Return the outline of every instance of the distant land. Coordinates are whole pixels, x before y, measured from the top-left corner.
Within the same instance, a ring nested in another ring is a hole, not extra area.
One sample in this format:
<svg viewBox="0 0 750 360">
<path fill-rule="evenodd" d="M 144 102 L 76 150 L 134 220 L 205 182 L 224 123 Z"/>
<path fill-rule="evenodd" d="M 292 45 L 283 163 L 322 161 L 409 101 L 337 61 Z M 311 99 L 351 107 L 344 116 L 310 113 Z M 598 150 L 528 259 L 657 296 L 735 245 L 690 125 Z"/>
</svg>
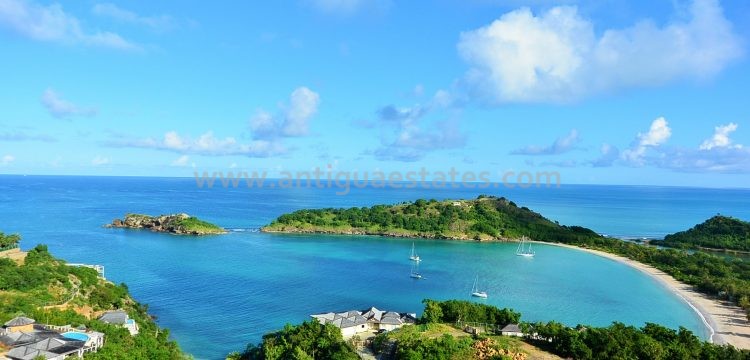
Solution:
<svg viewBox="0 0 750 360">
<path fill-rule="evenodd" d="M 152 216 L 140 214 L 127 214 L 124 219 L 115 219 L 111 224 L 107 224 L 106 227 L 115 228 L 140 229 L 147 229 L 156 232 L 168 233 L 178 235 L 214 235 L 228 233 L 225 229 L 187 214 L 182 213 L 169 215 Z"/>
<path fill-rule="evenodd" d="M 491 196 L 480 196 L 474 200 L 420 200 L 392 205 L 378 205 L 366 208 L 299 210 L 279 217 L 261 230 L 265 232 L 379 235 L 397 237 L 416 237 L 438 239 L 469 240 L 514 240 L 526 236 L 538 241 L 561 242 L 589 242 L 603 237 L 584 227 L 560 225 L 525 207 L 519 207 L 508 199 Z"/>
<path fill-rule="evenodd" d="M 730 250 L 746 252 L 750 252 L 750 222 L 746 222 L 736 218 L 719 215 L 717 215 L 700 224 L 699 224 L 688 230 L 665 236 L 662 244 L 666 246 L 681 248 L 715 250 Z"/>
</svg>

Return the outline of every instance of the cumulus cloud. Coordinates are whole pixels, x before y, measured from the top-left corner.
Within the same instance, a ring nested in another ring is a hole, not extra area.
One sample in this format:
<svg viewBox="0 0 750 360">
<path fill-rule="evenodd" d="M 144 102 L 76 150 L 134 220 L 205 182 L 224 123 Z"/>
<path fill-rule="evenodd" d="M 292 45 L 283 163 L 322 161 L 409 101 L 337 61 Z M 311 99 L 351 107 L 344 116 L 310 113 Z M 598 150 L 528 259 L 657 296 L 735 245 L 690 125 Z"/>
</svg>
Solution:
<svg viewBox="0 0 750 360">
<path fill-rule="evenodd" d="M 650 20 L 642 20 L 627 28 L 595 31 L 593 23 L 579 14 L 577 8 L 572 6 L 558 6 L 536 15 L 527 7 L 507 13 L 489 25 L 475 30 L 462 33 L 457 47 L 460 54 L 471 67 L 464 80 L 481 97 L 490 102 L 566 102 L 594 94 L 628 88 L 659 85 L 678 79 L 702 79 L 710 77 L 721 71 L 732 61 L 742 56 L 744 49 L 738 36 L 734 33 L 717 0 L 694 0 L 686 12 L 688 16 L 661 26 Z"/>
<path fill-rule="evenodd" d="M 170 151 L 182 154 L 191 154 L 213 156 L 236 155 L 240 155 L 252 157 L 267 157 L 286 153 L 287 149 L 281 143 L 272 141 L 262 140 L 254 140 L 248 143 L 242 143 L 238 141 L 233 137 L 218 138 L 210 131 L 203 134 L 196 138 L 181 135 L 174 131 L 169 131 L 161 138 L 130 139 L 122 140 L 113 140 L 106 143 L 106 145 L 114 147 L 128 147 L 152 149 Z"/>
<path fill-rule="evenodd" d="M 565 136 L 556 139 L 553 144 L 546 146 L 531 145 L 511 152 L 512 155 L 556 155 L 565 153 L 575 149 L 577 144 L 580 143 L 581 139 L 577 130 L 573 129 Z"/>
<path fill-rule="evenodd" d="M 63 99 L 59 94 L 52 89 L 46 89 L 42 96 L 41 102 L 51 115 L 58 118 L 64 118 L 72 116 L 92 116 L 96 115 L 97 111 L 95 108 L 81 107 Z"/>
<path fill-rule="evenodd" d="M 98 155 L 92 159 L 91 164 L 94 166 L 101 166 L 110 164 L 111 161 L 110 158 L 99 155 Z"/>
<path fill-rule="evenodd" d="M 710 150 L 716 148 L 741 148 L 741 145 L 733 145 L 733 143 L 729 136 L 733 132 L 737 130 L 737 124 L 733 123 L 728 124 L 715 127 L 715 132 L 713 136 L 702 143 L 699 148 L 701 150 Z"/>
<path fill-rule="evenodd" d="M 15 157 L 11 155 L 5 155 L 1 158 L 0 159 L 0 165 L 4 165 L 2 166 L 8 165 L 15 161 Z"/>
<path fill-rule="evenodd" d="M 77 18 L 65 12 L 60 4 L 54 3 L 46 6 L 37 4 L 32 1 L 16 0 L 0 0 L 0 25 L 33 40 L 66 44 L 79 44 L 106 47 L 121 50 L 140 50 L 140 46 L 125 39 L 116 33 L 99 31 L 89 32 L 83 30 Z"/>
<path fill-rule="evenodd" d="M 121 8 L 114 4 L 110 3 L 100 3 L 93 6 L 92 13 L 98 16 L 110 18 L 120 22 L 147 27 L 157 31 L 165 31 L 174 28 L 176 24 L 173 18 L 167 15 L 151 16 L 142 16 L 132 11 Z"/>
<path fill-rule="evenodd" d="M 297 137 L 304 136 L 309 134 L 309 122 L 317 112 L 320 102 L 320 98 L 319 94 L 304 86 L 296 89 L 291 93 L 288 105 L 282 105 L 282 109 L 277 114 L 272 114 L 260 108 L 250 120 L 250 128 L 254 139 L 272 139 L 282 137 Z"/>
<path fill-rule="evenodd" d="M 464 147 L 466 143 L 466 137 L 461 131 L 459 121 L 454 118 L 437 121 L 427 121 L 423 118 L 432 110 L 433 106 L 423 106 L 418 104 L 411 107 L 397 107 L 393 105 L 386 105 L 375 112 L 378 118 L 377 124 L 383 128 L 387 134 L 381 141 L 383 145 L 372 152 L 377 160 L 392 160 L 409 162 L 421 160 L 427 153 L 435 150 L 459 148 Z"/>
<path fill-rule="evenodd" d="M 607 167 L 611 166 L 618 160 L 620 156 L 620 152 L 618 148 L 612 145 L 604 143 L 601 147 L 600 151 L 601 153 L 600 157 L 590 162 L 593 167 Z"/>
<path fill-rule="evenodd" d="M 672 131 L 667 121 L 664 117 L 659 117 L 652 122 L 648 132 L 644 133 L 639 133 L 636 139 L 631 147 L 622 152 L 622 159 L 633 165 L 644 165 L 644 157 L 649 149 L 656 148 L 665 143 L 672 136 Z"/>
</svg>

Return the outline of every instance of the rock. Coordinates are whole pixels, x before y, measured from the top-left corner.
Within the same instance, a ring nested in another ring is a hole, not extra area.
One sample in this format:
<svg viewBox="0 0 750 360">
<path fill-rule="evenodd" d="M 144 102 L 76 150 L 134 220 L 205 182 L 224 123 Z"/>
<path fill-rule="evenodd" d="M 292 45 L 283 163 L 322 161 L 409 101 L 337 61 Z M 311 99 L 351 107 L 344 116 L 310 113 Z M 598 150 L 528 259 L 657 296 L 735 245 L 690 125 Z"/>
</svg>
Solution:
<svg viewBox="0 0 750 360">
<path fill-rule="evenodd" d="M 178 214 L 153 216 L 138 214 L 127 214 L 124 219 L 114 219 L 111 224 L 105 225 L 105 227 L 114 228 L 143 229 L 148 229 L 155 232 L 160 232 L 181 235 L 199 235 L 222 234 L 227 232 L 225 229 L 198 219 L 185 213 Z"/>
</svg>

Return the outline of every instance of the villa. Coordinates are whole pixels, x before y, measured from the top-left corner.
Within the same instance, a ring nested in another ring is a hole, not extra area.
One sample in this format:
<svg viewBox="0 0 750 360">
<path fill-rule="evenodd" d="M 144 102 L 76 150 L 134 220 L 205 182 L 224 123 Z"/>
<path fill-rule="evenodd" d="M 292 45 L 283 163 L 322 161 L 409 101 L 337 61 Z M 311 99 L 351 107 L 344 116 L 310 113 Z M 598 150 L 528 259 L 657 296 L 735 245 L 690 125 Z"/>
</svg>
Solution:
<svg viewBox="0 0 750 360">
<path fill-rule="evenodd" d="M 500 330 L 501 334 L 501 335 L 506 336 L 523 337 L 525 335 L 524 334 L 522 330 L 518 324 L 508 324 Z"/>
<path fill-rule="evenodd" d="M 354 310 L 338 313 L 332 312 L 312 315 L 310 316 L 322 324 L 332 324 L 340 329 L 344 338 L 349 338 L 360 333 L 375 331 L 390 331 L 401 327 L 408 324 L 414 324 L 416 321 L 416 314 L 410 313 L 402 313 L 380 310 L 372 306 L 370 309 L 360 311 Z"/>
<path fill-rule="evenodd" d="M 97 319 L 105 323 L 115 325 L 119 325 L 125 328 L 129 331 L 132 336 L 138 335 L 139 330 L 138 326 L 134 319 L 130 319 L 128 314 L 123 310 L 115 310 L 111 311 L 107 311 Z"/>
<path fill-rule="evenodd" d="M 49 360 L 62 360 L 69 356 L 83 357 L 85 352 L 96 352 L 104 343 L 104 334 L 99 332 L 81 330 L 66 326 L 53 326 L 37 324 L 34 319 L 20 316 L 5 323 L 0 331 L 0 344 L 11 349 L 4 355 L 6 359 L 19 360 L 28 360 L 42 358 Z"/>
</svg>

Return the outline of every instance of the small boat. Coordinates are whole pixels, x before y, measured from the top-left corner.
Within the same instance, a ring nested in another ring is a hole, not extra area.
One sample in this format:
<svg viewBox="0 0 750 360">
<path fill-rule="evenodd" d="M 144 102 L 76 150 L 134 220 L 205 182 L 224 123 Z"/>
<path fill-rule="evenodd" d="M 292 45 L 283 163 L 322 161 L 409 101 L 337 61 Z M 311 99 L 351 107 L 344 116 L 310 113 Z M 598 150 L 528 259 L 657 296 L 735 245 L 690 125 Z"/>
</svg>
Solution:
<svg viewBox="0 0 750 360">
<path fill-rule="evenodd" d="M 410 277 L 414 279 L 421 279 L 423 278 L 420 272 L 419 273 L 418 263 L 414 263 L 412 266 L 411 272 L 410 273 Z"/>
<path fill-rule="evenodd" d="M 531 243 L 528 244 L 528 248 L 526 248 L 527 239 L 524 235 L 521 240 L 517 249 L 516 254 L 518 256 L 529 257 L 533 257 L 535 256 L 535 252 L 533 251 L 531 247 Z"/>
<path fill-rule="evenodd" d="M 418 262 L 422 260 L 420 258 L 419 256 L 416 252 L 415 248 L 415 244 L 413 242 L 410 256 L 410 260 Z"/>
<path fill-rule="evenodd" d="M 489 297 L 485 291 L 480 291 L 478 287 L 478 274 L 473 285 L 472 290 L 472 297 L 484 298 L 485 299 Z"/>
</svg>

